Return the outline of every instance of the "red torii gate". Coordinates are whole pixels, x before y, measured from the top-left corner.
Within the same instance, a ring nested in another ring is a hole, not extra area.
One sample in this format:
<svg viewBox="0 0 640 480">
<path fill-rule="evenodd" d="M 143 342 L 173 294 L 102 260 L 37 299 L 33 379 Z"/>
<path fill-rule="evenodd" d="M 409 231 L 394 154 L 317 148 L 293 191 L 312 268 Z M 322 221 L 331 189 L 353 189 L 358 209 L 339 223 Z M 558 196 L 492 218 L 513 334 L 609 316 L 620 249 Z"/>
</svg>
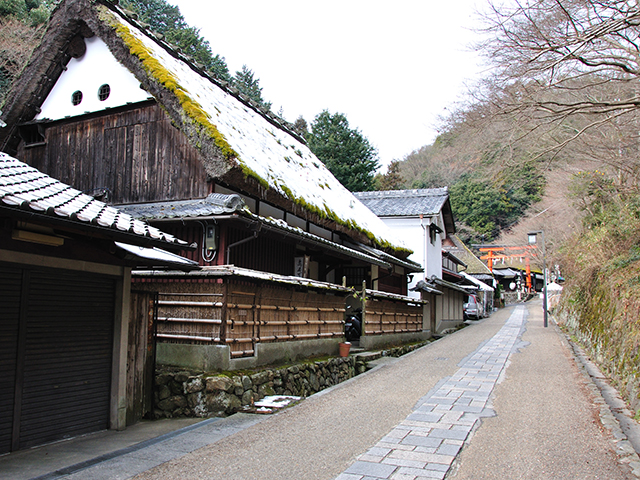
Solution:
<svg viewBox="0 0 640 480">
<path fill-rule="evenodd" d="M 527 291 L 531 291 L 532 287 L 531 282 L 530 258 L 534 255 L 530 252 L 537 247 L 529 244 L 522 246 L 507 246 L 485 247 L 478 248 L 480 252 L 487 252 L 487 254 L 480 256 L 480 260 L 487 260 L 487 266 L 493 274 L 493 261 L 496 260 L 523 258 L 525 259 L 526 277 L 526 283 Z M 519 253 L 506 253 L 510 251 L 519 251 Z"/>
</svg>

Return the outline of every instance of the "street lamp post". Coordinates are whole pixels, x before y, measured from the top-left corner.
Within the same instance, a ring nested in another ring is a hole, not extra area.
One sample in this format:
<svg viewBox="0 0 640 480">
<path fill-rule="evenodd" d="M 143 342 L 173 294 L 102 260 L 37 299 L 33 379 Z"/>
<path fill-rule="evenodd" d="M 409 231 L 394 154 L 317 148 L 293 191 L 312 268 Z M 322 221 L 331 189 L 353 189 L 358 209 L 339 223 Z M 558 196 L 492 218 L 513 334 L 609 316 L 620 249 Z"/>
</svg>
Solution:
<svg viewBox="0 0 640 480">
<path fill-rule="evenodd" d="M 544 327 L 546 328 L 548 325 L 547 297 L 547 281 L 546 258 L 544 231 L 542 230 L 539 231 L 529 232 L 528 237 L 529 244 L 533 245 L 537 244 L 537 235 L 541 233 L 542 245 L 543 271 L 543 307 Z"/>
</svg>

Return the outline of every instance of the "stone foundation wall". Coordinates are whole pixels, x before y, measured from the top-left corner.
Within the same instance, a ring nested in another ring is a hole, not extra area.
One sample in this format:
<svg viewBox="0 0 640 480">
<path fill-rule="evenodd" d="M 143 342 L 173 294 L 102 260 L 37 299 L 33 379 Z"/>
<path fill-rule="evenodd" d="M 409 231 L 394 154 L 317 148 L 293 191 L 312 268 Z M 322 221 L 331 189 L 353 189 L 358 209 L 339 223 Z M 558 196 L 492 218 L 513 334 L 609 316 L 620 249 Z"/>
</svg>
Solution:
<svg viewBox="0 0 640 480">
<path fill-rule="evenodd" d="M 305 397 L 328 387 L 335 385 L 355 376 L 356 372 L 356 362 L 354 357 L 337 357 L 326 361 L 295 365 L 282 368 L 267 369 L 250 375 L 197 374 L 187 371 L 171 371 L 165 370 L 158 373 L 155 380 L 154 399 L 154 418 L 183 416 L 194 417 L 222 416 L 233 413 L 242 407 L 270 395 L 289 395 Z"/>
<path fill-rule="evenodd" d="M 419 344 L 399 347 L 360 356 L 338 357 L 312 363 L 303 363 L 285 367 L 276 367 L 251 373 L 233 375 L 201 373 L 168 367 L 160 367 L 156 373 L 154 392 L 154 404 L 153 417 L 157 419 L 183 416 L 196 417 L 224 416 L 234 413 L 243 407 L 270 395 L 289 395 L 305 397 L 342 382 L 368 370 L 368 362 L 384 356 L 402 356 L 430 342 L 424 342 Z"/>
</svg>

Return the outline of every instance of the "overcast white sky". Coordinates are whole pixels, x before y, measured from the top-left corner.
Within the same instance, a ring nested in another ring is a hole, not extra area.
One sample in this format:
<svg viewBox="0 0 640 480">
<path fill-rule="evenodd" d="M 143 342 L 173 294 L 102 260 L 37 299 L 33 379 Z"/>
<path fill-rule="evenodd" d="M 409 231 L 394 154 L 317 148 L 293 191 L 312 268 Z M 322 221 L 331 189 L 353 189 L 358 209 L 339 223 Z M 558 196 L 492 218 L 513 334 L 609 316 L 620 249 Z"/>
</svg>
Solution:
<svg viewBox="0 0 640 480">
<path fill-rule="evenodd" d="M 264 100 L 272 102 L 272 111 L 282 111 L 285 119 L 293 123 L 301 114 L 309 123 L 324 109 L 345 114 L 352 128 L 358 128 L 378 150 L 382 166 L 403 157 L 412 151 L 433 142 L 436 136 L 437 118 L 463 94 L 465 82 L 477 75 L 480 70 L 476 55 L 470 51 L 469 44 L 477 35 L 471 30 L 477 23 L 474 4 L 484 4 L 483 0 L 397 0 L 393 2 L 376 0 L 223 0 L 168 0 L 179 7 L 188 24 L 199 28 L 201 35 L 209 41 L 213 53 L 224 56 L 232 74 L 246 64 L 259 79 Z"/>
</svg>

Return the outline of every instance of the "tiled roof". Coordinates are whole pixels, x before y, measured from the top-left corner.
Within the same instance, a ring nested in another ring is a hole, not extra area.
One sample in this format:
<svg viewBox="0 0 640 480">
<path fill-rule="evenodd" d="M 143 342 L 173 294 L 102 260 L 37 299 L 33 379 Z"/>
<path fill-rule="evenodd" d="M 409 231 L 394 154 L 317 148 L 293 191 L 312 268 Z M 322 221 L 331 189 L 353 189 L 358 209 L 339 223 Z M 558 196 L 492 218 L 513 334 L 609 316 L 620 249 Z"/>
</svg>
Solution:
<svg viewBox="0 0 640 480">
<path fill-rule="evenodd" d="M 366 206 L 379 217 L 390 216 L 405 216 L 434 215 L 439 213 L 443 207 L 449 196 L 448 190 L 445 186 L 444 188 L 426 189 L 398 190 L 365 192 L 358 192 L 353 194 Z"/>
<path fill-rule="evenodd" d="M 233 194 L 230 195 L 213 193 L 204 198 L 187 200 L 122 205 L 118 206 L 118 209 L 133 216 L 134 218 L 148 220 L 190 218 L 202 217 L 232 213 L 242 210 L 245 205 L 244 200 L 239 195 Z"/>
<path fill-rule="evenodd" d="M 320 244 L 333 251 L 353 258 L 357 258 L 389 269 L 393 263 L 402 265 L 415 270 L 421 270 L 420 265 L 410 261 L 404 261 L 380 251 L 367 247 L 361 246 L 364 252 L 345 246 L 290 225 L 283 220 L 263 217 L 255 214 L 244 208 L 245 204 L 241 197 L 235 194 L 211 194 L 205 198 L 179 201 L 171 201 L 141 204 L 120 205 L 119 209 L 139 219 L 149 221 L 161 219 L 195 219 L 203 217 L 236 213 L 240 213 L 242 217 L 258 222 L 267 228 L 296 235 L 301 243 L 308 241 L 314 244 Z"/>
<path fill-rule="evenodd" d="M 158 244 L 188 247 L 187 242 L 181 240 L 127 214 L 71 187 L 8 155 L 0 152 L 0 206 L 39 214 L 57 219 L 64 219 L 86 225 L 109 230 L 115 233 L 126 234 L 148 239 Z"/>
<path fill-rule="evenodd" d="M 223 265 L 221 266 L 205 266 L 198 270 L 189 272 L 179 271 L 140 270 L 134 272 L 134 276 L 140 278 L 188 278 L 217 277 L 239 277 L 261 281 L 265 281 L 321 290 L 333 291 L 339 294 L 349 295 L 354 291 L 352 287 L 345 287 L 335 284 L 312 279 L 299 277 L 282 275 L 248 269 L 231 265 Z"/>
</svg>

